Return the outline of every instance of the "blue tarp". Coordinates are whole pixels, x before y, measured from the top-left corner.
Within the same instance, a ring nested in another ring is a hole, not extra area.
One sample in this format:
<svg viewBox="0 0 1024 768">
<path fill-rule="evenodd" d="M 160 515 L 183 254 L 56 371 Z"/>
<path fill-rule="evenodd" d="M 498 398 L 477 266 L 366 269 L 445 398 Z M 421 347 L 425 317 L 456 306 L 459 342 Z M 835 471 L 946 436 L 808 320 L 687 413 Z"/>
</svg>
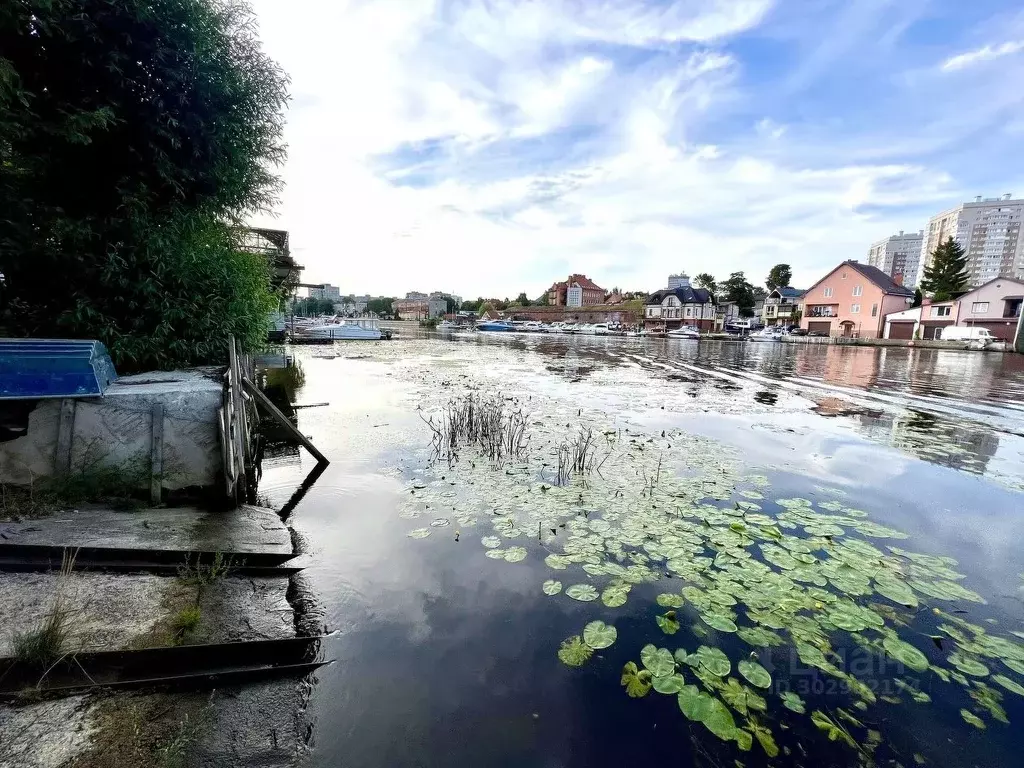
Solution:
<svg viewBox="0 0 1024 768">
<path fill-rule="evenodd" d="M 113 364 L 104 344 L 93 340 L 14 339 L 0 339 L 0 399 L 19 399 L 93 397 L 101 395 L 117 377 Z"/>
</svg>

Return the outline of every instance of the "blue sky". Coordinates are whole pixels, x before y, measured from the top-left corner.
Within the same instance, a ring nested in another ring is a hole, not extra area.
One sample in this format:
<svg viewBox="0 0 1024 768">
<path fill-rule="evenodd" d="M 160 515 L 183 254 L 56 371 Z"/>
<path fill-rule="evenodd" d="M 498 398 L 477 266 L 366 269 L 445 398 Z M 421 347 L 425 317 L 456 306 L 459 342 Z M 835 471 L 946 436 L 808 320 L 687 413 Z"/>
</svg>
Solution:
<svg viewBox="0 0 1024 768">
<path fill-rule="evenodd" d="M 347 293 L 402 294 L 409 290 L 447 290 L 468 296 L 535 296 L 569 272 L 584 272 L 604 287 L 654 291 L 675 271 L 710 272 L 721 278 L 738 269 L 759 284 L 774 263 L 790 263 L 798 286 L 808 285 L 842 258 L 865 258 L 869 243 L 898 231 L 922 229 L 930 215 L 978 195 L 1024 194 L 1024 8 L 1005 0 L 433 0 L 255 0 L 264 45 L 292 76 L 285 191 L 275 217 L 254 220 L 288 229 L 307 280 L 337 283 Z"/>
</svg>

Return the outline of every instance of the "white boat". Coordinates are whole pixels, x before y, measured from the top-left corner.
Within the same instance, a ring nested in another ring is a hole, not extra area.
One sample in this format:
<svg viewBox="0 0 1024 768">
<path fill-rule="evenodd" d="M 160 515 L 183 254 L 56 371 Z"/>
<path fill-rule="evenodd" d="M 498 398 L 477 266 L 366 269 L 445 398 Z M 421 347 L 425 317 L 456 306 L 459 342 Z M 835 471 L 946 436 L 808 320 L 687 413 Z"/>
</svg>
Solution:
<svg viewBox="0 0 1024 768">
<path fill-rule="evenodd" d="M 749 335 L 748 338 L 751 341 L 781 341 L 783 334 L 782 328 L 770 327 L 766 327 Z"/>
<path fill-rule="evenodd" d="M 536 321 L 527 321 L 522 328 L 522 330 L 532 332 L 539 332 L 543 330 L 541 322 Z"/>
<path fill-rule="evenodd" d="M 440 330 L 452 330 L 457 328 L 457 324 L 450 320 L 446 319 L 437 324 L 436 328 Z"/>
<path fill-rule="evenodd" d="M 698 329 L 692 326 L 682 326 L 680 328 L 668 331 L 666 335 L 671 338 L 700 339 L 700 333 Z"/>
<path fill-rule="evenodd" d="M 323 339 L 346 340 L 379 340 L 383 337 L 376 318 L 362 318 L 340 319 L 334 317 L 301 329 L 298 334 L 305 337 Z"/>
</svg>

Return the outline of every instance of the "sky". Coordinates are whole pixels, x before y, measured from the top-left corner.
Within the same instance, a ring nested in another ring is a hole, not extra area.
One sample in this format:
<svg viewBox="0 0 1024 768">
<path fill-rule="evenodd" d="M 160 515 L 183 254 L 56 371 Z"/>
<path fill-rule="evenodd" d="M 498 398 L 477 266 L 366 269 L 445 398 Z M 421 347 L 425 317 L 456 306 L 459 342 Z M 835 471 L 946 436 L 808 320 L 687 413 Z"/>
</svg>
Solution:
<svg viewBox="0 0 1024 768">
<path fill-rule="evenodd" d="M 777 262 L 792 265 L 795 287 L 807 287 L 844 258 L 865 260 L 870 243 L 900 231 L 922 230 L 931 215 L 977 196 L 1024 195 L 1024 9 L 1014 0 L 325 0 L 253 0 L 263 46 L 291 78 L 282 197 L 273 215 L 255 215 L 252 223 L 290 230 L 293 255 L 305 268 L 303 281 L 339 285 L 343 293 L 402 296 L 408 291 L 444 291 L 471 297 L 538 297 L 555 281 L 582 272 L 606 289 L 653 291 L 665 286 L 668 274 L 709 272 L 721 280 L 738 270 L 758 285 Z"/>
</svg>

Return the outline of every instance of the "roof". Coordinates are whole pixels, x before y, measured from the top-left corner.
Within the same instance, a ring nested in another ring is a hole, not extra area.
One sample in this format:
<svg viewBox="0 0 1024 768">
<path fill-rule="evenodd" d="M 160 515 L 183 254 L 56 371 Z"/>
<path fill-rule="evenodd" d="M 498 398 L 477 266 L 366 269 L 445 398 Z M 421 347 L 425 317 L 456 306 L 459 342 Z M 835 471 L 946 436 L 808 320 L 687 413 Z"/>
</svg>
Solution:
<svg viewBox="0 0 1024 768">
<path fill-rule="evenodd" d="M 707 289 L 694 288 L 690 286 L 682 286 L 674 289 L 664 289 L 649 295 L 645 301 L 645 305 L 661 304 L 667 296 L 674 295 L 682 304 L 698 304 L 715 303 L 711 294 Z"/>
<path fill-rule="evenodd" d="M 577 283 L 582 288 L 586 290 L 597 290 L 604 291 L 598 285 L 584 275 L 578 274 L 574 274 L 569 276 L 567 283 Z"/>
<path fill-rule="evenodd" d="M 959 296 L 958 300 L 963 301 L 968 297 L 993 283 L 999 282 L 1012 284 L 1012 286 L 1007 286 L 1006 290 L 1013 290 L 1013 286 L 1019 286 L 1024 290 L 1024 282 L 1011 276 L 999 276 L 984 283 Z M 1005 297 L 1003 299 L 1016 297 Z"/>
<path fill-rule="evenodd" d="M 792 288 L 787 286 L 774 289 L 773 291 L 768 294 L 769 296 L 773 293 L 778 292 L 782 298 L 800 298 L 805 294 L 805 290 Z"/>
<path fill-rule="evenodd" d="M 888 275 L 878 268 L 852 260 L 847 260 L 842 262 L 817 281 L 803 293 L 808 293 L 844 266 L 852 268 L 875 285 L 883 290 L 886 294 L 910 297 L 914 297 L 914 291 L 906 286 L 899 285 Z"/>
<path fill-rule="evenodd" d="M 920 320 L 922 307 L 918 306 L 885 315 L 886 322 L 903 322 L 901 321 L 915 322 Z"/>
</svg>

